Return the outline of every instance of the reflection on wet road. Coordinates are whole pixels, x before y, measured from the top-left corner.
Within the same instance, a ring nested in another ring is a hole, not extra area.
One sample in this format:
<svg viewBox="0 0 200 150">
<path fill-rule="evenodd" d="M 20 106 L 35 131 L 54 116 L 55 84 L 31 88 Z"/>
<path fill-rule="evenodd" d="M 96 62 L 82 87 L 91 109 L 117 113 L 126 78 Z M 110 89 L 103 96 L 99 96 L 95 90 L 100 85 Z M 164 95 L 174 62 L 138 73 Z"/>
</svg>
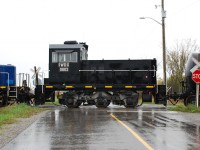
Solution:
<svg viewBox="0 0 200 150">
<path fill-rule="evenodd" d="M 195 124 L 195 122 L 190 122 L 190 118 L 186 118 L 183 116 L 175 112 L 163 111 L 155 111 L 157 110 L 146 111 L 138 110 L 137 114 L 132 112 L 131 111 L 122 113 L 123 112 L 116 112 L 114 113 L 119 119 L 125 123 L 135 131 L 137 131 L 139 135 L 145 139 L 154 149 L 171 150 L 200 150 L 200 124 Z"/>
<path fill-rule="evenodd" d="M 123 107 L 110 105 L 109 108 L 103 109 L 99 109 L 94 106 L 82 106 L 78 109 L 70 109 L 62 107 L 58 107 L 50 112 L 46 114 L 46 116 L 41 118 L 33 124 L 2 149 L 7 150 L 13 149 L 18 150 L 30 150 L 41 149 L 45 150 L 70 149 L 79 150 L 77 149 L 86 150 L 130 150 L 128 149 L 141 150 L 148 148 L 121 124 L 112 117 L 111 114 L 115 116 L 141 138 L 151 147 L 156 150 L 189 150 L 187 149 L 196 150 L 200 149 L 200 123 L 191 122 L 190 117 L 187 117 L 175 112 L 167 111 L 165 107 L 159 106 L 161 107 L 149 106 L 147 105 L 137 109 L 126 109 Z"/>
</svg>

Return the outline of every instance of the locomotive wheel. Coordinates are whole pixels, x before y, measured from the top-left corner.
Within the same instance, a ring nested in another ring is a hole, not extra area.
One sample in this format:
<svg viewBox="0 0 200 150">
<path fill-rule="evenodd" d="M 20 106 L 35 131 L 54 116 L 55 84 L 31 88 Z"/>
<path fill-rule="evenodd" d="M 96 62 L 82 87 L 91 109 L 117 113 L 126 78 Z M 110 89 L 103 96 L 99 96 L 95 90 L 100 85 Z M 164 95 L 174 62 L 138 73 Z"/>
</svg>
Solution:
<svg viewBox="0 0 200 150">
<path fill-rule="evenodd" d="M 69 108 L 73 108 L 74 106 L 74 99 L 70 97 L 71 98 L 66 98 L 65 101 L 66 106 Z"/>
<path fill-rule="evenodd" d="M 45 102 L 44 96 L 45 95 L 42 94 L 38 95 L 36 98 L 35 96 L 35 100 L 33 101 L 35 101 L 35 105 L 43 105 Z"/>
<path fill-rule="evenodd" d="M 81 101 L 77 101 L 73 106 L 75 108 L 79 108 L 79 106 L 83 103 Z"/>
<path fill-rule="evenodd" d="M 103 97 L 98 97 L 96 103 L 96 107 L 101 108 L 107 108 L 107 107 L 110 103 L 108 100 Z"/>
<path fill-rule="evenodd" d="M 82 101 L 78 101 L 74 102 L 74 98 L 72 97 L 65 99 L 65 103 L 68 108 L 78 108 L 82 103 Z"/>
<path fill-rule="evenodd" d="M 196 100 L 196 96 L 192 95 L 194 96 L 188 96 L 184 101 L 184 105 L 187 106 L 190 104 L 195 105 Z"/>
<path fill-rule="evenodd" d="M 3 95 L 1 98 L 2 100 L 0 104 L 0 107 L 8 105 L 8 99 L 6 95 Z"/>
<path fill-rule="evenodd" d="M 110 105 L 111 101 L 109 101 L 111 100 L 107 101 L 107 107 Z"/>
<path fill-rule="evenodd" d="M 131 108 L 129 107 L 135 108 L 136 107 L 138 103 L 138 99 L 134 99 L 133 97 L 127 97 L 125 100 L 125 104 L 123 105 L 127 108 Z"/>
</svg>

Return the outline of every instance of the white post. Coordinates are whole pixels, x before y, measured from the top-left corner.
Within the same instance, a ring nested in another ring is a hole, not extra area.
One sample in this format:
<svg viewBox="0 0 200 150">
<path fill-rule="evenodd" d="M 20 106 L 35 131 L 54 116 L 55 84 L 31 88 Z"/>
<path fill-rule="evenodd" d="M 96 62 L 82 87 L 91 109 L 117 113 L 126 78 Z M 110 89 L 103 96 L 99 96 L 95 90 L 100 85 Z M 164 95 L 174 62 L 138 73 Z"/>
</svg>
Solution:
<svg viewBox="0 0 200 150">
<path fill-rule="evenodd" d="M 198 109 L 199 105 L 199 83 L 196 83 L 196 106 Z"/>
<path fill-rule="evenodd" d="M 43 86 L 44 88 L 44 79 L 45 75 L 44 72 L 37 72 L 42 74 L 42 93 L 44 93 Z"/>
<path fill-rule="evenodd" d="M 19 84 L 18 86 L 20 87 L 21 85 L 21 73 L 19 73 L 19 82 L 18 80 Z"/>
</svg>

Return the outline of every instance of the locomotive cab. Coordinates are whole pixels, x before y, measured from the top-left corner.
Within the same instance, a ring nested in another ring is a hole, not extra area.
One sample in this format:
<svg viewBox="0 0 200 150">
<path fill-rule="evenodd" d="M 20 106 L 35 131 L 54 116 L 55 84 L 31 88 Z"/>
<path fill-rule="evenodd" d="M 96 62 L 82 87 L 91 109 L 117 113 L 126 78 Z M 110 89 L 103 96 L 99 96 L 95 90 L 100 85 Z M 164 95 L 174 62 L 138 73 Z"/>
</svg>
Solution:
<svg viewBox="0 0 200 150">
<path fill-rule="evenodd" d="M 83 60 L 87 60 L 88 54 L 87 56 L 88 46 L 84 43 L 78 43 L 75 41 L 67 41 L 63 43 L 65 44 L 50 44 L 49 47 L 49 78 L 48 80 L 50 84 L 54 84 L 61 83 L 65 84 L 66 83 L 80 83 L 80 72 L 79 74 L 80 66 L 80 61 Z M 45 81 L 47 82 L 47 78 Z"/>
</svg>

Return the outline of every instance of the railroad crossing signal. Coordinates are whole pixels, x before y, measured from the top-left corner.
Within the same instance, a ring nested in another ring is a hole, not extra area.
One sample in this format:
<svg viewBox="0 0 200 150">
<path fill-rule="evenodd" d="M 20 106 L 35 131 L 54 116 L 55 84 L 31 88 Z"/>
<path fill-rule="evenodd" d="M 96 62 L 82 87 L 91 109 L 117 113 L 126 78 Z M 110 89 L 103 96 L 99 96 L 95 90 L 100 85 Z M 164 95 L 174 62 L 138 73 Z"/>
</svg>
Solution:
<svg viewBox="0 0 200 150">
<path fill-rule="evenodd" d="M 199 70 L 195 70 L 192 74 L 192 80 L 196 83 L 200 83 L 200 70 L 198 69 Z"/>
<path fill-rule="evenodd" d="M 200 76 L 200 69 L 199 71 L 200 65 L 199 58 L 197 59 L 193 57 L 192 59 L 194 64 L 196 65 L 190 70 L 192 73 L 192 79 L 196 84 L 196 106 L 198 109 L 199 105 L 199 90 Z"/>
<path fill-rule="evenodd" d="M 39 72 L 41 69 L 39 66 L 37 69 L 35 65 L 34 68 L 35 69 L 29 69 L 34 73 L 33 76 L 30 78 L 35 79 L 36 82 L 35 83 L 37 86 L 39 83 L 38 78 Z"/>
<path fill-rule="evenodd" d="M 200 69 L 200 63 L 197 59 L 193 57 L 192 59 L 194 63 L 195 64 L 196 64 L 190 71 L 193 73 L 196 69 L 197 71 L 199 67 Z"/>
<path fill-rule="evenodd" d="M 198 69 L 193 72 L 192 73 L 192 79 L 196 84 L 196 105 L 198 109 L 199 106 L 199 90 L 200 76 L 200 70 Z"/>
</svg>

